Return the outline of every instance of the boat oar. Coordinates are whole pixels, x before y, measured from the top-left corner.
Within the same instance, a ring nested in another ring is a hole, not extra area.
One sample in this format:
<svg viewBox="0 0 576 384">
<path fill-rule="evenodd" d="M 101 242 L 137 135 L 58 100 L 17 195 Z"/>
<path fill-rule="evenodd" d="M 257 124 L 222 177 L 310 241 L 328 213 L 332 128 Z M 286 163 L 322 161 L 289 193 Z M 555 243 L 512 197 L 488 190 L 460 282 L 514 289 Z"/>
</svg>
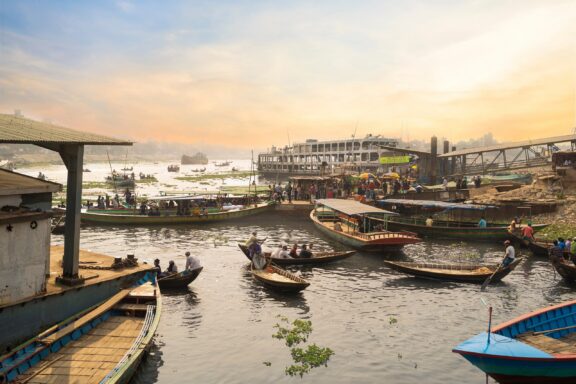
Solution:
<svg viewBox="0 0 576 384">
<path fill-rule="evenodd" d="M 493 273 L 484 281 L 481 287 L 481 291 L 485 291 L 486 287 L 488 286 L 492 279 L 495 275 L 501 268 L 502 267 L 502 263 L 500 263 Z"/>
</svg>

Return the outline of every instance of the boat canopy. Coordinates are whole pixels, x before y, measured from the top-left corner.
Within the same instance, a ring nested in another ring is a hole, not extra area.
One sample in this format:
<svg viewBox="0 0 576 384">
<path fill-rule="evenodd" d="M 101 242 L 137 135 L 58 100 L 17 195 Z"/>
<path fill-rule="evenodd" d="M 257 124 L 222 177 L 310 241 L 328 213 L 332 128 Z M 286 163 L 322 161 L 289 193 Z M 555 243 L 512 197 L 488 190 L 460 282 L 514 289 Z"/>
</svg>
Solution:
<svg viewBox="0 0 576 384">
<path fill-rule="evenodd" d="M 225 198 L 242 198 L 246 196 L 244 195 L 223 194 L 217 195 L 219 194 L 205 194 L 203 195 L 177 195 L 157 196 L 147 197 L 147 200 L 154 201 L 164 201 L 195 200 L 213 200 L 218 197 Z"/>
<path fill-rule="evenodd" d="M 352 200 L 336 199 L 318 199 L 314 202 L 318 205 L 322 205 L 336 211 L 343 213 L 349 216 L 355 215 L 376 214 L 395 215 L 399 214 L 392 212 L 379 208 L 375 207 Z"/>
<path fill-rule="evenodd" d="M 386 199 L 384 200 L 378 200 L 377 203 L 380 206 L 399 205 L 409 207 L 435 208 L 439 209 L 450 210 L 456 209 L 471 210 L 484 210 L 497 207 L 489 205 L 472 204 L 458 203 L 442 202 L 444 201 L 425 200 L 396 199 Z"/>
</svg>

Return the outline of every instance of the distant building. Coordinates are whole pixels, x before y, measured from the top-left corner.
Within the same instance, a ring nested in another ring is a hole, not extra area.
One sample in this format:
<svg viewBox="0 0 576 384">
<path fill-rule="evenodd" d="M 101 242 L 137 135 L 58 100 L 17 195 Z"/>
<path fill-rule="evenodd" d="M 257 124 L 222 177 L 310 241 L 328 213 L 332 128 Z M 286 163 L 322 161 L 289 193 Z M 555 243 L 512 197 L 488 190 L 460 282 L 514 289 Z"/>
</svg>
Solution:
<svg viewBox="0 0 576 384">
<path fill-rule="evenodd" d="M 264 175 L 324 175 L 340 173 L 350 171 L 356 172 L 361 171 L 376 171 L 380 166 L 380 157 L 392 154 L 386 147 L 397 147 L 398 139 L 386 138 L 379 136 L 368 135 L 363 138 L 354 138 L 341 140 L 319 141 L 311 138 L 302 143 L 295 143 L 292 147 L 287 146 L 281 149 L 274 147 L 269 151 L 258 155 L 258 171 Z"/>
</svg>

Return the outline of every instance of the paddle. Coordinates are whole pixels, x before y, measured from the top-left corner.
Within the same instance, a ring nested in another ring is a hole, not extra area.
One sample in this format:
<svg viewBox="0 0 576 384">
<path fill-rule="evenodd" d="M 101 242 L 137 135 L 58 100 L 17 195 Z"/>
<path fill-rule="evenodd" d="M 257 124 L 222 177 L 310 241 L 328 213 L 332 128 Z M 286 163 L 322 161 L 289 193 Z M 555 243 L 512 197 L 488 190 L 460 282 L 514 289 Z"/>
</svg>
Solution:
<svg viewBox="0 0 576 384">
<path fill-rule="evenodd" d="M 492 279 L 499 270 L 501 269 L 503 261 L 502 263 L 500 263 L 493 273 L 484 281 L 481 287 L 481 291 L 485 291 L 486 287 L 488 286 Z"/>
</svg>

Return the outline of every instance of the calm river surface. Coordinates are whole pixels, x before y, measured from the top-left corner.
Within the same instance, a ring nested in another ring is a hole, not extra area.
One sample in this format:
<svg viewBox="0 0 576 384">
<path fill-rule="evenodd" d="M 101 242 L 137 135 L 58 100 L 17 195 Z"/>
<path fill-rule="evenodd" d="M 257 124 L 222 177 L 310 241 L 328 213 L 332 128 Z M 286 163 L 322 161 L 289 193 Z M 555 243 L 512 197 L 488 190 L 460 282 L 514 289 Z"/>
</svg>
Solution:
<svg viewBox="0 0 576 384">
<path fill-rule="evenodd" d="M 485 293 L 480 293 L 479 286 L 418 279 L 404 276 L 385 267 L 381 255 L 359 253 L 346 260 L 320 267 L 299 269 L 312 284 L 299 295 L 287 296 L 271 292 L 253 280 L 245 268 L 247 260 L 236 245 L 236 241 L 244 241 L 252 230 L 258 230 L 258 237 L 268 237 L 264 249 L 284 241 L 313 242 L 316 248 L 343 248 L 339 244 L 330 242 L 314 229 L 305 212 L 295 213 L 274 212 L 211 227 L 185 226 L 167 228 L 91 227 L 82 229 L 81 248 L 117 256 L 133 253 L 142 261 L 159 258 L 165 268 L 170 258 L 183 268 L 185 251 L 189 250 L 200 258 L 205 270 L 188 290 L 164 293 L 161 323 L 152 353 L 133 380 L 137 383 L 294 383 L 298 382 L 321 383 L 485 383 L 483 374 L 450 349 L 467 338 L 487 328 L 487 309 L 480 298 L 493 306 L 495 324 L 540 307 L 574 298 L 574 292 L 556 277 L 544 259 L 530 258 L 501 283 L 489 287 Z M 316 368 L 302 379 L 285 375 L 284 368 L 291 363 L 290 351 L 282 342 L 271 337 L 279 316 L 311 320 L 314 328 L 309 341 L 332 349 L 335 353 L 327 367 Z M 502 250 L 500 246 L 443 242 L 426 242 L 406 247 L 404 252 L 386 256 L 391 259 L 454 261 L 466 259 L 500 261 Z M 53 243 L 62 243 L 62 236 L 53 236 Z"/>
</svg>

